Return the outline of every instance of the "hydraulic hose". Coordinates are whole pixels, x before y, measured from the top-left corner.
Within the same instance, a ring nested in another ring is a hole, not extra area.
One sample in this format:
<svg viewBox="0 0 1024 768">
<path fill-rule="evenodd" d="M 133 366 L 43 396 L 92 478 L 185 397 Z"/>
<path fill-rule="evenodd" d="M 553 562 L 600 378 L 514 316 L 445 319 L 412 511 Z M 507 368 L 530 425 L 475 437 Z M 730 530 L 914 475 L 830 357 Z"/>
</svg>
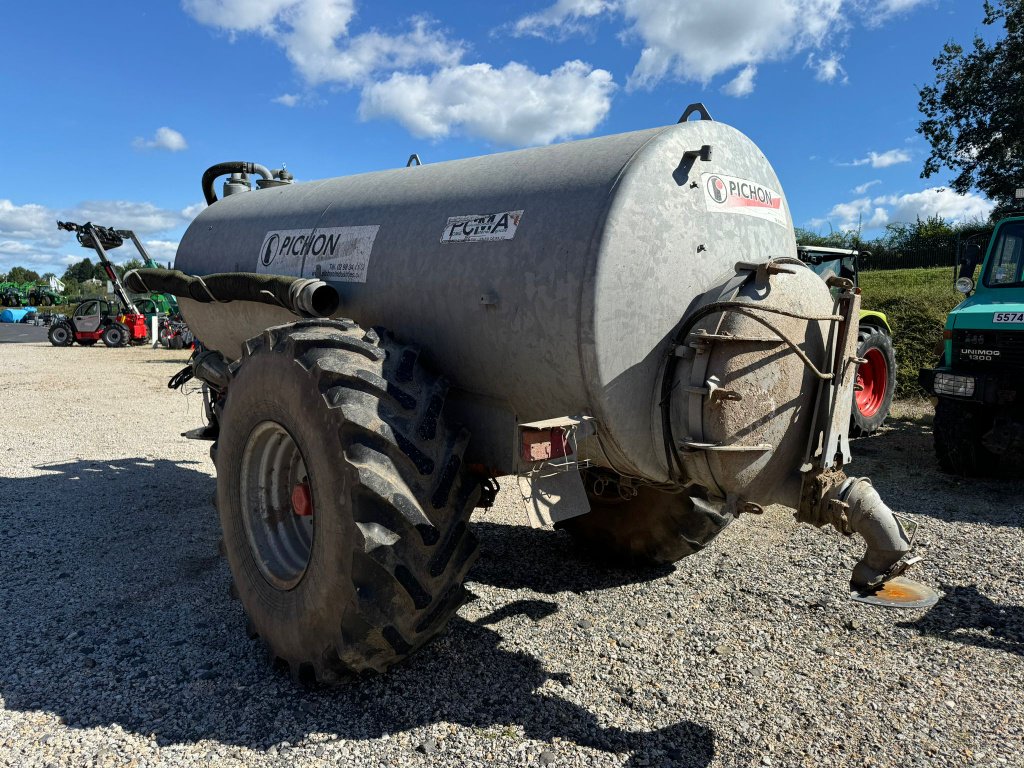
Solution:
<svg viewBox="0 0 1024 768">
<path fill-rule="evenodd" d="M 201 303 L 236 301 L 249 301 L 281 306 L 303 317 L 329 317 L 338 309 L 340 299 L 336 290 L 322 280 L 242 272 L 218 273 L 202 276 L 191 276 L 177 270 L 170 270 L 145 268 L 128 272 L 124 277 L 124 284 L 134 292 L 155 291 L 192 299 Z"/>
<path fill-rule="evenodd" d="M 205 199 L 209 206 L 218 201 L 218 199 L 214 186 L 215 180 L 220 176 L 232 173 L 258 174 L 263 178 L 269 180 L 273 178 L 271 171 L 261 164 L 243 161 L 229 161 L 213 165 L 204 172 L 201 183 Z"/>
</svg>

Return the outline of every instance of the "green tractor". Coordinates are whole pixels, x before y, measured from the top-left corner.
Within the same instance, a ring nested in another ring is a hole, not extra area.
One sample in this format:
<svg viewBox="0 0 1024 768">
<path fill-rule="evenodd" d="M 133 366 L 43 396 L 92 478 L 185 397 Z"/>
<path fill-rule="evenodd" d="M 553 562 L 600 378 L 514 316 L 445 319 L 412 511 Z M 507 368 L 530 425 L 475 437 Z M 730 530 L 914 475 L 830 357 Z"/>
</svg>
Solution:
<svg viewBox="0 0 1024 768">
<path fill-rule="evenodd" d="M 36 307 L 48 307 L 60 304 L 64 301 L 64 297 L 59 293 L 46 285 L 31 283 L 26 283 L 23 288 L 30 304 Z"/>
<path fill-rule="evenodd" d="M 891 328 L 885 314 L 877 311 L 861 310 L 859 319 L 858 356 L 862 361 L 858 369 L 851 420 L 851 436 L 863 436 L 875 432 L 882 426 L 889 412 L 896 388 L 896 363 Z M 859 283 L 859 259 L 870 255 L 856 250 L 804 245 L 798 245 L 797 256 L 824 280 L 836 276 L 851 280 L 855 286 Z"/>
<path fill-rule="evenodd" d="M 0 304 L 5 307 L 20 307 L 24 305 L 28 302 L 28 298 L 23 289 L 22 283 L 8 282 L 0 282 Z"/>
<path fill-rule="evenodd" d="M 934 441 L 939 466 L 945 471 L 970 477 L 996 471 L 1007 456 L 1024 454 L 1024 268 L 1024 211 L 1013 213 L 999 221 L 984 252 L 979 242 L 966 241 L 959 256 L 956 289 L 967 297 L 948 314 L 943 335 L 943 350 L 938 366 L 919 372 L 920 385 L 936 398 Z M 1024 199 L 1024 190 L 1018 190 L 1017 199 Z"/>
</svg>

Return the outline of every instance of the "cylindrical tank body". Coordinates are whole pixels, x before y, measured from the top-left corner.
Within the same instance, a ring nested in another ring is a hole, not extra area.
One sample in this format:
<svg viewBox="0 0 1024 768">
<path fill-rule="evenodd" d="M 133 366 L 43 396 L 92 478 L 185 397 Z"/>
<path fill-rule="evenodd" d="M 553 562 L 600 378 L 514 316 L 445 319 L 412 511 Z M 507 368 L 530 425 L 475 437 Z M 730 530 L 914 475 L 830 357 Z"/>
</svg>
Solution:
<svg viewBox="0 0 1024 768">
<path fill-rule="evenodd" d="M 791 217 L 778 180 L 767 159 L 749 139 L 726 124 L 704 120 L 631 133 L 461 160 L 291 185 L 231 196 L 210 206 L 192 223 L 179 246 L 175 267 L 195 275 L 241 270 L 324 278 L 339 290 L 340 314 L 366 326 L 379 325 L 420 347 L 457 389 L 504 404 L 522 422 L 586 413 L 595 417 L 606 462 L 621 473 L 663 481 L 669 473 L 658 417 L 660 373 L 680 319 L 734 272 L 734 264 L 795 254 Z M 202 304 L 186 300 L 180 306 L 202 342 L 234 359 L 244 339 L 295 317 L 278 308 L 250 303 Z"/>
</svg>

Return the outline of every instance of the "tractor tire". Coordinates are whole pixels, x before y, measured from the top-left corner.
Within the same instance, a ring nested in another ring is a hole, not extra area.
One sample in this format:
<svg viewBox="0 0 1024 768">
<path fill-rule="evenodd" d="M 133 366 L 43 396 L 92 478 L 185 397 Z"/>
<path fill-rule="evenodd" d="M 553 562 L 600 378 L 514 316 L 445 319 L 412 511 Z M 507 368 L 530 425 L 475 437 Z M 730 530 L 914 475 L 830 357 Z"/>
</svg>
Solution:
<svg viewBox="0 0 1024 768">
<path fill-rule="evenodd" d="M 105 327 L 102 333 L 101 338 L 105 346 L 112 348 L 125 346 L 127 344 L 129 337 L 128 329 L 123 325 L 119 323 L 111 323 Z"/>
<path fill-rule="evenodd" d="M 636 495 L 628 499 L 622 499 L 614 481 L 603 483 L 608 492 L 598 493 L 594 491 L 594 480 L 602 476 L 584 472 L 584 479 L 591 508 L 589 513 L 560 522 L 556 527 L 566 530 L 586 554 L 598 560 L 614 564 L 636 567 L 662 566 L 676 562 L 703 549 L 726 527 L 732 518 L 715 512 L 709 508 L 697 508 L 686 494 L 667 493 L 649 486 L 636 488 Z"/>
<path fill-rule="evenodd" d="M 48 333 L 48 339 L 53 346 L 60 347 L 64 347 L 71 346 L 74 341 L 73 334 L 70 327 L 63 323 L 55 323 L 50 326 Z"/>
<path fill-rule="evenodd" d="M 945 397 L 939 397 L 936 405 L 933 432 L 936 456 L 941 470 L 947 473 L 970 477 L 982 477 L 995 473 L 1000 463 L 1000 457 L 987 449 L 982 442 L 985 434 L 993 427 L 994 413 L 983 405 L 962 402 Z"/>
<path fill-rule="evenodd" d="M 355 672 L 383 672 L 439 634 L 466 599 L 463 579 L 477 555 L 477 545 L 467 523 L 479 494 L 479 483 L 464 471 L 462 456 L 470 434 L 447 424 L 442 412 L 448 384 L 422 367 L 416 351 L 348 321 L 310 320 L 272 328 L 245 343 L 224 402 L 216 451 L 217 502 L 234 589 L 248 616 L 251 633 L 260 636 L 271 658 L 285 661 L 294 678 L 332 684 Z"/>
<path fill-rule="evenodd" d="M 864 325 L 859 328 L 857 356 L 867 361 L 858 367 L 856 381 L 860 389 L 854 392 L 854 401 L 851 413 L 851 436 L 857 437 L 872 434 L 882 426 L 888 415 L 895 392 L 897 367 L 892 340 L 889 334 L 882 328 Z"/>
<path fill-rule="evenodd" d="M 168 348 L 174 350 L 180 350 L 184 348 L 184 344 L 181 335 L 177 334 L 169 338 L 168 344 Z"/>
<path fill-rule="evenodd" d="M 53 299 L 49 296 L 45 295 L 41 297 L 41 298 L 39 303 L 43 306 L 48 307 L 53 305 Z"/>
</svg>

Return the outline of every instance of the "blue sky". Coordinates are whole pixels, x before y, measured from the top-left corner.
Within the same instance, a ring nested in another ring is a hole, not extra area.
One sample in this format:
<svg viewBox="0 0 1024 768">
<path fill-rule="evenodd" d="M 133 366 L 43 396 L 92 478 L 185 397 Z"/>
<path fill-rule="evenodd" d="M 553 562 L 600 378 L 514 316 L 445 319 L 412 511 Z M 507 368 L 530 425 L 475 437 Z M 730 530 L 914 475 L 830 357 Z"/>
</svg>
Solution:
<svg viewBox="0 0 1024 768">
<path fill-rule="evenodd" d="M 931 61 L 951 37 L 966 43 L 981 28 L 982 0 L 524 0 L 515 3 L 411 0 L 111 0 L 104 3 L 16 3 L 5 9 L 5 40 L 0 59 L 0 92 L 4 94 L 5 118 L 0 125 L 0 273 L 15 264 L 61 273 L 68 262 L 88 255 L 53 224 L 58 217 L 136 230 L 160 260 L 169 260 L 184 229 L 201 207 L 200 176 L 205 167 L 222 160 L 253 160 L 275 168 L 284 162 L 298 179 L 325 178 L 403 165 L 413 151 L 429 162 L 673 123 L 688 103 L 703 100 L 715 118 L 739 128 L 761 146 L 781 179 L 797 225 L 824 231 L 861 225 L 870 237 L 888 223 L 938 213 L 954 220 L 987 215 L 988 201 L 940 189 L 949 177 L 918 178 L 928 148 L 916 133 L 918 88 L 935 77 Z"/>
</svg>

